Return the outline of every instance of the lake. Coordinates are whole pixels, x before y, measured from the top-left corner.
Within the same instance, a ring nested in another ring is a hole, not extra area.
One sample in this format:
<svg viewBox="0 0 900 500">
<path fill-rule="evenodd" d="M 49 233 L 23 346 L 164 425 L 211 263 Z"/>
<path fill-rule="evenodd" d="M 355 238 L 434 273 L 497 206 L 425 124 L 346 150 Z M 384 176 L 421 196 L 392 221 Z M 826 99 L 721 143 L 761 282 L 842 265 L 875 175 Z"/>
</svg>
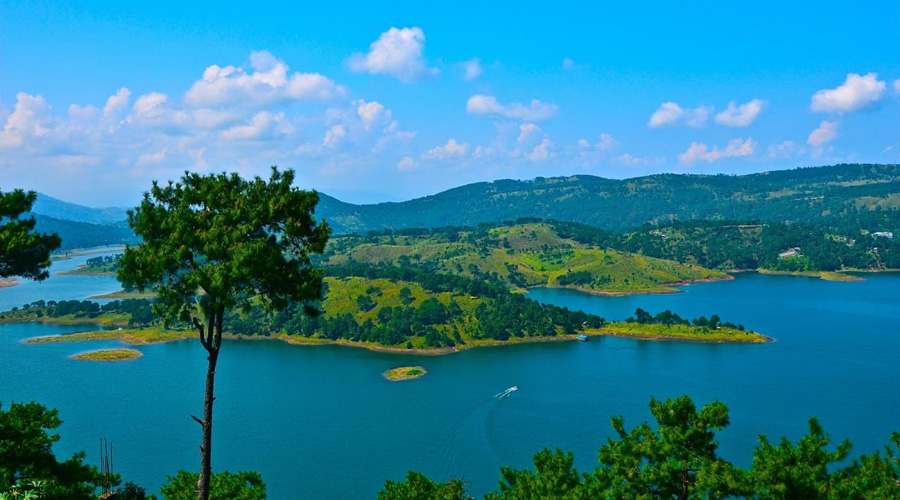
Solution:
<svg viewBox="0 0 900 500">
<path fill-rule="evenodd" d="M 399 479 L 410 468 L 435 478 L 464 477 L 475 496 L 496 488 L 500 465 L 528 466 L 532 455 L 545 445 L 575 451 L 578 468 L 593 468 L 599 448 L 610 433 L 609 417 L 622 414 L 629 428 L 649 418 L 648 399 L 690 394 L 699 405 L 717 399 L 730 406 L 732 425 L 719 435 L 723 457 L 747 466 L 758 435 L 800 437 L 810 416 L 818 416 L 834 440 L 851 439 L 856 454 L 879 450 L 900 426 L 900 274 L 866 275 L 866 281 L 845 283 L 793 277 L 740 274 L 734 280 L 681 287 L 682 294 L 603 297 L 556 289 L 531 290 L 531 298 L 620 320 L 639 306 L 653 313 L 668 308 L 686 317 L 715 314 L 777 339 L 761 346 L 638 341 L 620 338 L 593 338 L 587 342 L 560 342 L 477 349 L 440 357 L 388 354 L 335 346 L 295 346 L 269 341 L 229 341 L 223 346 L 218 373 L 213 467 L 218 470 L 260 470 L 273 500 L 374 498 L 386 478 Z M 76 352 L 117 345 L 113 342 L 25 345 L 19 341 L 32 336 L 70 332 L 85 328 L 31 324 L 0 325 L 0 401 L 34 400 L 59 409 L 64 423 L 58 454 L 84 449 L 96 464 L 99 438 L 106 437 L 115 445 L 115 469 L 125 477 L 155 491 L 169 473 L 198 467 L 199 428 L 187 415 L 201 413 L 205 360 L 201 346 L 195 341 L 139 347 L 145 357 L 132 362 L 105 364 L 68 360 Z M 104 277 L 55 276 L 45 283 L 0 289 L 0 310 L 36 299 L 80 298 L 116 287 Z M 391 383 L 380 376 L 388 368 L 414 364 L 425 366 L 429 373 L 419 380 Z M 520 389 L 501 401 L 492 396 L 515 384 Z"/>
</svg>

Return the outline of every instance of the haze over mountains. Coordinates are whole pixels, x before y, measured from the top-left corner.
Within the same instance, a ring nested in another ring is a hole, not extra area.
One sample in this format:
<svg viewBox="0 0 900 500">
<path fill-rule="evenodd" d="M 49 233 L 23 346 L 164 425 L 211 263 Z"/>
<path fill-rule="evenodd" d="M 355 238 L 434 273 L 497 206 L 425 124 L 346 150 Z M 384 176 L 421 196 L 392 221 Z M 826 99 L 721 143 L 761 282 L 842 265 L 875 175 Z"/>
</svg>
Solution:
<svg viewBox="0 0 900 500">
<path fill-rule="evenodd" d="M 583 175 L 525 180 L 500 180 L 466 185 L 433 195 L 407 201 L 362 205 L 346 203 L 322 193 L 317 215 L 327 219 L 337 234 L 418 227 L 464 226 L 530 217 L 576 222 L 616 231 L 630 230 L 645 223 L 661 223 L 698 219 L 793 222 L 845 230 L 900 231 L 900 165 L 846 164 L 842 165 L 775 171 L 740 176 L 716 175 L 662 174 L 622 180 Z M 129 242 L 134 238 L 125 222 L 126 208 L 89 208 L 40 195 L 34 209 L 40 230 L 61 232 L 67 248 Z"/>
</svg>

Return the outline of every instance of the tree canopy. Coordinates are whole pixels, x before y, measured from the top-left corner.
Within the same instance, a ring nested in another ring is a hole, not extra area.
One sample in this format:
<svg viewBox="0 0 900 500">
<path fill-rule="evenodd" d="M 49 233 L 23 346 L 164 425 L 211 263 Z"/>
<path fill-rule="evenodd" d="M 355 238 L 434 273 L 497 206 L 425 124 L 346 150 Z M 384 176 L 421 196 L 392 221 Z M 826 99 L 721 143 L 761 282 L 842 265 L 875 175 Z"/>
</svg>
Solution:
<svg viewBox="0 0 900 500">
<path fill-rule="evenodd" d="M 236 174 L 202 175 L 186 172 L 180 181 L 161 186 L 155 182 L 138 207 L 128 213 L 130 226 L 144 240 L 138 247 L 126 247 L 117 274 L 123 284 L 143 291 L 151 287 L 158 296 L 154 307 L 166 320 L 175 319 L 194 325 L 207 355 L 207 365 L 203 418 L 191 417 L 202 426 L 201 465 L 197 487 L 197 500 L 208 500 L 210 490 L 214 383 L 226 312 L 234 309 L 249 310 L 257 303 L 271 309 L 281 309 L 290 304 L 299 304 L 310 314 L 317 313 L 313 303 L 322 296 L 322 273 L 311 264 L 310 253 L 323 253 L 330 231 L 328 225 L 312 217 L 319 197 L 315 191 L 304 191 L 293 187 L 294 173 L 290 169 L 282 173 L 274 166 L 268 182 L 259 177 L 247 181 Z"/>
<path fill-rule="evenodd" d="M 58 235 L 38 233 L 34 231 L 36 223 L 34 217 L 21 217 L 29 212 L 36 198 L 36 193 L 32 191 L 15 190 L 5 193 L 0 190 L 0 278 L 19 276 L 39 280 L 49 278 L 50 253 L 61 246 L 61 241 Z"/>
</svg>

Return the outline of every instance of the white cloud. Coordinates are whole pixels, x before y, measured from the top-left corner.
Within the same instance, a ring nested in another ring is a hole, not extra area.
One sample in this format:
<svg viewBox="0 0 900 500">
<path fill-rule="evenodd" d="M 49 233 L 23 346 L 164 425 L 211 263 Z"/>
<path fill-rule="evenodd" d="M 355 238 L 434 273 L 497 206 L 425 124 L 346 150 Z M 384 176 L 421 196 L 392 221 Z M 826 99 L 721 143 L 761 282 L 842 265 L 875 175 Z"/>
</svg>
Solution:
<svg viewBox="0 0 900 500">
<path fill-rule="evenodd" d="M 746 127 L 753 123 L 762 111 L 764 105 L 764 101 L 758 99 L 754 99 L 738 106 L 734 101 L 731 101 L 726 109 L 715 116 L 716 123 L 729 127 Z"/>
<path fill-rule="evenodd" d="M 402 171 L 402 172 L 414 170 L 416 167 L 416 163 L 414 159 L 409 156 L 405 156 L 398 162 L 396 167 L 398 171 Z"/>
<path fill-rule="evenodd" d="M 598 152 L 603 152 L 608 151 L 618 145 L 620 143 L 611 134 L 605 133 L 600 133 L 600 140 L 595 144 L 593 144 L 588 140 L 584 138 L 579 139 L 578 146 L 583 150 L 590 150 L 594 149 Z M 584 156 L 588 155 L 591 151 L 581 151 L 580 155 Z"/>
<path fill-rule="evenodd" d="M 257 140 L 273 136 L 277 133 L 284 133 L 286 130 L 282 127 L 284 119 L 284 113 L 275 114 L 265 111 L 255 114 L 249 124 L 243 125 L 235 126 L 224 131 L 219 136 L 226 141 L 234 141 Z"/>
<path fill-rule="evenodd" d="M 528 159 L 535 161 L 543 161 L 548 159 L 551 155 L 550 148 L 552 147 L 552 143 L 549 139 L 545 138 L 540 144 L 536 145 L 528 156 Z"/>
<path fill-rule="evenodd" d="M 368 130 L 376 123 L 383 119 L 390 119 L 391 113 L 389 110 L 386 111 L 383 105 L 376 101 L 367 102 L 363 100 L 359 100 L 354 102 L 357 107 L 357 113 L 363 123 L 365 129 Z"/>
<path fill-rule="evenodd" d="M 705 161 L 710 163 L 727 158 L 748 156 L 754 153 L 756 144 L 751 137 L 745 140 L 739 138 L 730 140 L 723 151 L 716 147 L 710 148 L 704 143 L 693 142 L 685 153 L 679 154 L 679 160 L 685 164 L 692 164 L 698 161 Z"/>
<path fill-rule="evenodd" d="M 338 146 L 343 140 L 346 136 L 346 128 L 342 125 L 338 124 L 333 126 L 327 130 L 323 140 L 323 144 L 327 147 L 334 148 Z"/>
<path fill-rule="evenodd" d="M 600 133 L 600 141 L 594 146 L 600 151 L 605 151 L 610 149 L 615 146 L 619 142 L 614 139 L 612 135 L 605 133 Z"/>
<path fill-rule="evenodd" d="M 113 95 L 108 98 L 103 110 L 103 115 L 108 118 L 116 116 L 120 111 L 127 107 L 127 106 L 131 93 L 129 89 L 122 87 Z"/>
<path fill-rule="evenodd" d="M 521 144 L 526 142 L 533 136 L 537 134 L 541 133 L 541 129 L 536 125 L 532 123 L 524 123 L 519 126 L 520 133 L 516 141 Z"/>
<path fill-rule="evenodd" d="M 178 127 L 182 127 L 189 125 L 190 117 L 186 112 L 168 107 L 169 102 L 168 98 L 165 94 L 153 92 L 148 94 L 143 95 L 137 98 L 132 108 L 131 118 L 140 125 L 148 127 L 159 127 L 163 128 Z"/>
<path fill-rule="evenodd" d="M 898 80 L 894 80 L 893 85 L 894 90 L 896 93 L 900 93 L 900 79 L 896 79 Z"/>
<path fill-rule="evenodd" d="M 478 78 L 483 72 L 483 67 L 481 66 L 479 58 L 475 57 L 467 61 L 462 62 L 461 66 L 464 72 L 463 79 L 467 81 L 472 81 Z"/>
<path fill-rule="evenodd" d="M 570 58 L 567 57 L 563 59 L 562 64 L 562 68 L 567 70 L 570 69 L 574 68 L 575 64 L 574 60 Z"/>
<path fill-rule="evenodd" d="M 80 106 L 76 104 L 70 104 L 68 111 L 69 117 L 75 120 L 84 121 L 88 121 L 99 116 L 101 111 L 97 108 L 91 105 Z"/>
<path fill-rule="evenodd" d="M 194 106 L 246 105 L 255 106 L 269 104 L 279 101 L 302 100 L 327 100 L 343 93 L 343 89 L 338 86 L 330 79 L 318 73 L 289 73 L 289 67 L 266 51 L 251 52 L 250 61 L 253 72 L 247 73 L 242 67 L 212 65 L 206 68 L 202 79 L 195 82 L 184 96 L 185 103 Z"/>
<path fill-rule="evenodd" d="M 820 123 L 819 127 L 812 131 L 809 135 L 807 141 L 808 144 L 815 147 L 819 147 L 833 140 L 837 137 L 838 123 L 835 121 L 829 121 L 825 120 Z"/>
<path fill-rule="evenodd" d="M 869 73 L 863 76 L 849 72 L 844 83 L 836 88 L 819 90 L 812 96 L 811 111 L 818 112 L 841 113 L 854 111 L 868 107 L 880 100 L 886 86 L 885 82 L 877 80 L 877 73 Z"/>
<path fill-rule="evenodd" d="M 153 164 L 157 164 L 161 163 L 165 160 L 167 153 L 166 149 L 165 149 L 152 153 L 148 153 L 140 155 L 136 161 L 136 165 L 143 166 Z"/>
<path fill-rule="evenodd" d="M 557 113 L 558 109 L 556 105 L 548 103 L 544 103 L 538 100 L 532 100 L 527 106 L 519 103 L 502 104 L 493 96 L 477 94 L 470 97 L 467 102 L 466 112 L 472 114 L 481 115 L 496 116 L 525 121 L 543 121 L 553 116 Z"/>
<path fill-rule="evenodd" d="M 17 100 L 12 113 L 7 117 L 6 122 L 0 134 L 0 148 L 17 148 L 22 146 L 27 140 L 48 134 L 47 120 L 49 120 L 50 108 L 42 96 L 19 92 L 16 96 Z"/>
<path fill-rule="evenodd" d="M 393 76 L 404 82 L 412 82 L 432 77 L 438 73 L 437 68 L 429 68 L 423 54 L 424 50 L 425 38 L 423 30 L 417 27 L 399 29 L 392 27 L 387 31 L 382 33 L 379 38 L 370 44 L 368 53 L 364 54 L 358 53 L 351 56 L 347 62 L 350 70 L 356 72 L 366 72 L 372 74 L 384 74 Z"/>
<path fill-rule="evenodd" d="M 452 137 L 445 145 L 437 146 L 423 153 L 422 158 L 428 160 L 444 160 L 461 157 L 465 156 L 469 148 L 469 144 L 465 143 L 460 144 Z"/>
<path fill-rule="evenodd" d="M 228 110 L 220 110 L 205 108 L 201 108 L 192 111 L 192 115 L 194 124 L 201 129 L 208 130 L 215 129 L 238 122 L 241 118 L 241 114 Z"/>
<path fill-rule="evenodd" d="M 615 158 L 616 162 L 623 165 L 640 167 L 645 166 L 654 166 L 662 164 L 665 162 L 665 157 L 650 157 L 634 156 L 629 153 L 624 153 Z"/>
<path fill-rule="evenodd" d="M 683 108 L 677 103 L 671 101 L 662 103 L 658 109 L 652 114 L 648 123 L 648 127 L 653 128 L 657 128 L 669 126 L 684 125 L 692 127 L 700 127 L 704 125 L 713 111 L 713 107 L 701 105 L 696 108 L 690 109 Z"/>
</svg>

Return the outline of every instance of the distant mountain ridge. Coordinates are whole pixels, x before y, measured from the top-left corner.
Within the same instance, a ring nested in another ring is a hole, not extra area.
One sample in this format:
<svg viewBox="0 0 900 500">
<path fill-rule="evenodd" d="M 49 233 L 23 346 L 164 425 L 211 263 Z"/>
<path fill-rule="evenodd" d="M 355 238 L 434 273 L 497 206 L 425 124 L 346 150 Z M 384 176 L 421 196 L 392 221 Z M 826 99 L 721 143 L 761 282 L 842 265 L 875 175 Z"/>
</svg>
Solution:
<svg viewBox="0 0 900 500">
<path fill-rule="evenodd" d="M 38 192 L 37 198 L 32 208 L 32 213 L 58 219 L 96 224 L 107 224 L 125 221 L 127 217 L 127 209 L 119 207 L 94 208 L 63 201 Z"/>
<path fill-rule="evenodd" d="M 473 183 L 409 201 L 361 205 L 344 202 L 321 192 L 316 215 L 329 221 L 336 234 L 363 233 L 371 230 L 468 226 L 534 217 L 579 223 L 615 231 L 628 231 L 647 223 L 665 224 L 677 220 L 714 220 L 795 222 L 851 232 L 860 230 L 900 232 L 900 165 L 845 164 L 830 166 L 802 168 L 736 176 L 728 175 L 661 174 L 621 180 L 585 175 Z M 39 220 L 39 228 L 57 227 L 66 241 L 78 241 L 90 247 L 91 239 L 83 235 L 92 234 L 99 245 L 112 241 L 132 241 L 133 236 L 125 223 L 126 208 L 94 208 L 68 203 L 39 193 L 33 211 Z"/>
<path fill-rule="evenodd" d="M 900 230 L 900 165 L 843 164 L 831 166 L 792 169 L 736 176 L 726 175 L 662 174 L 621 180 L 584 175 L 526 180 L 502 180 L 465 185 L 433 195 L 407 201 L 364 205 L 348 204 L 323 194 L 316 215 L 328 220 L 337 233 L 418 227 L 464 226 L 530 217 L 576 222 L 616 231 L 629 230 L 644 224 L 696 219 L 787 221 L 823 226 Z"/>
</svg>

